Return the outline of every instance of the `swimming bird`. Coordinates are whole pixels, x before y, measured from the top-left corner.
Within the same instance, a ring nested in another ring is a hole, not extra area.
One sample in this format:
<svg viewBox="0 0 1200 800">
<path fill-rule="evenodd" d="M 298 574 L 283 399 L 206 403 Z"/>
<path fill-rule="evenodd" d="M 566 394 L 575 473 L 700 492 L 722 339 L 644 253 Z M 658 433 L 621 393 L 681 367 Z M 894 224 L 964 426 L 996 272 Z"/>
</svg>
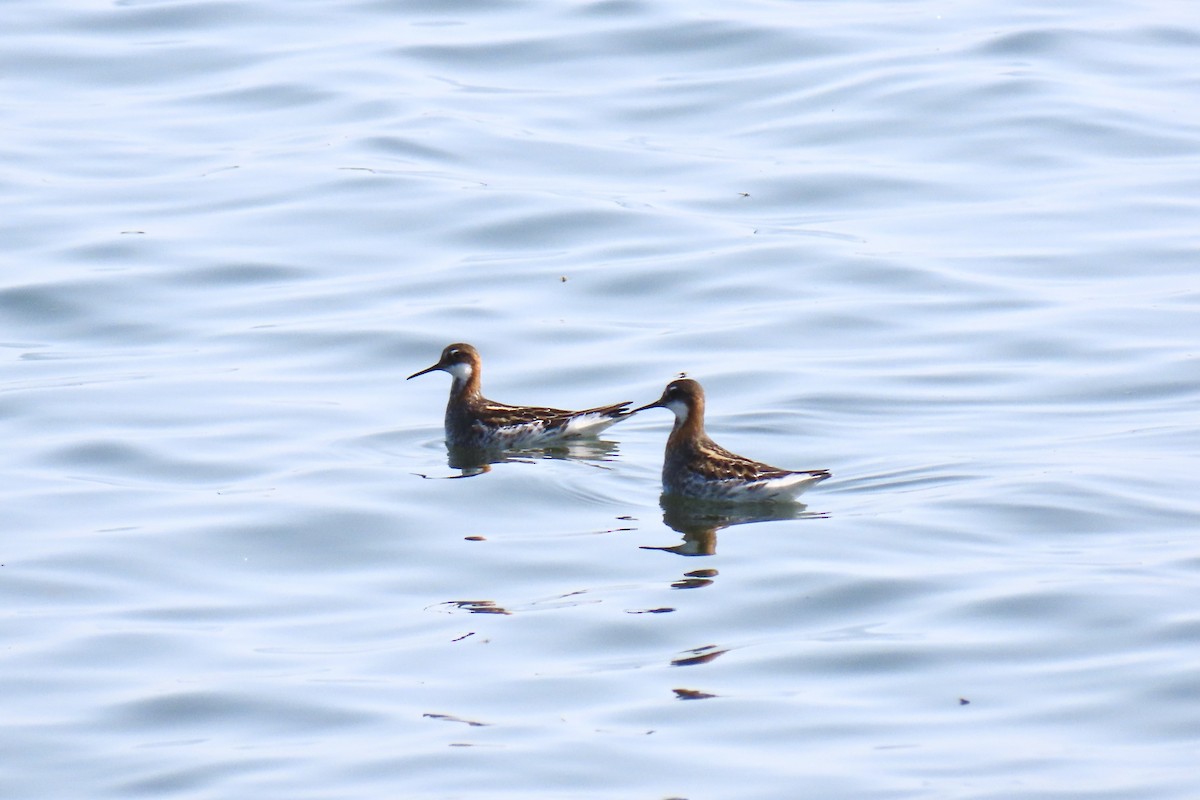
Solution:
<svg viewBox="0 0 1200 800">
<path fill-rule="evenodd" d="M 628 416 L 630 401 L 578 411 L 571 411 L 542 407 L 508 405 L 486 399 L 481 392 L 481 358 L 475 347 L 465 343 L 455 343 L 445 347 L 438 362 L 409 376 L 408 380 L 433 371 L 445 371 L 453 378 L 445 416 L 445 434 L 448 445 L 458 448 L 504 449 L 546 446 L 574 439 L 594 436 Z"/>
<path fill-rule="evenodd" d="M 705 394 L 700 384 L 693 379 L 681 378 L 669 383 L 658 400 L 629 412 L 634 413 L 653 408 L 667 408 L 675 414 L 674 426 L 666 444 L 662 474 L 663 494 L 668 495 L 723 501 L 767 503 L 793 499 L 809 488 L 832 476 L 828 470 L 787 470 L 761 463 L 731 452 L 718 445 L 706 434 L 704 426 Z"/>
</svg>

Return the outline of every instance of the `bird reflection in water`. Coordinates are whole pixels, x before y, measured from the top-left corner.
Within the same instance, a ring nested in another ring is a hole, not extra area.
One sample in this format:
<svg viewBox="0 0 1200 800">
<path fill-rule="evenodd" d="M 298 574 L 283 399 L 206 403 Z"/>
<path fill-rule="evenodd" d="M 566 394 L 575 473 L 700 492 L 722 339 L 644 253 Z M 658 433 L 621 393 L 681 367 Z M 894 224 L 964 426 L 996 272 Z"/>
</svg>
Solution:
<svg viewBox="0 0 1200 800">
<path fill-rule="evenodd" d="M 664 551 L 686 556 L 704 556 L 716 554 L 717 531 L 736 525 L 759 522 L 828 517 L 824 512 L 808 512 L 803 504 L 793 502 L 762 504 L 725 503 L 663 495 L 660 499 L 665 524 L 683 535 L 683 542 L 672 546 L 642 546 L 641 549 Z"/>
<path fill-rule="evenodd" d="M 447 461 L 449 467 L 459 473 L 441 476 L 418 473 L 421 477 L 429 479 L 442 478 L 467 478 L 490 472 L 493 465 L 508 463 L 532 463 L 539 460 L 568 460 L 581 462 L 600 469 L 610 469 L 604 464 L 614 460 L 619 446 L 615 441 L 585 439 L 567 441 L 551 446 L 523 449 L 477 448 L 461 447 L 447 444 Z"/>
</svg>

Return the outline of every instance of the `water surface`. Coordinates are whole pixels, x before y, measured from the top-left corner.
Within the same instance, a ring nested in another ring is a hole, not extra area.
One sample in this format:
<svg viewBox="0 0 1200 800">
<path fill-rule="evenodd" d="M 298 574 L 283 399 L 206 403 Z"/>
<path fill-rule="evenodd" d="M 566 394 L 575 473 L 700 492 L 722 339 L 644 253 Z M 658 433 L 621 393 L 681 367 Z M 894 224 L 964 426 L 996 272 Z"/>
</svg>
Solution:
<svg viewBox="0 0 1200 800">
<path fill-rule="evenodd" d="M 640 798 L 1193 798 L 1200 729 L 1196 426 L 1200 373 L 1196 344 L 1200 21 L 1178 4 L 741 3 L 530 3 L 17 2 L 7 9 L 0 53 L 3 146 L 0 411 L 5 437 L 0 573 L 5 651 L 0 673 L 9 736 L 0 747 L 0 790 L 7 797 Z M 713 516 L 659 504 L 658 475 L 670 414 L 647 411 L 575 453 L 523 454 L 463 479 L 442 444 L 445 375 L 403 381 L 452 341 L 472 341 L 485 356 L 485 391 L 499 401 L 573 407 L 652 399 L 681 371 L 707 387 L 710 433 L 725 446 L 777 465 L 834 471 L 794 514 Z"/>
</svg>

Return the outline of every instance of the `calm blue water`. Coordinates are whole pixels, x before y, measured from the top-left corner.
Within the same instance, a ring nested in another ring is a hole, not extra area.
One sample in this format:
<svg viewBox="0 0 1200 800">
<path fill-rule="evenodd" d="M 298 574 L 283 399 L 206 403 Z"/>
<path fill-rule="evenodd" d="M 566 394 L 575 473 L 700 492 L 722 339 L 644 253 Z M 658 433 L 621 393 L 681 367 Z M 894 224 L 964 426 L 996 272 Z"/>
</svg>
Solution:
<svg viewBox="0 0 1200 800">
<path fill-rule="evenodd" d="M 924 3 L 174 2 L 10 1 L 0 31 L 0 148 L 0 422 L 3 428 L 0 614 L 0 796 L 13 797 L 545 798 L 1194 798 L 1200 788 L 1200 500 L 1197 491 L 1200 311 L 1200 16 L 1186 3 Z M 707 386 L 710 433 L 727 447 L 782 466 L 834 470 L 793 519 L 701 518 L 660 506 L 657 480 L 670 414 L 649 411 L 567 457 L 514 459 L 462 480 L 441 443 L 445 375 L 403 381 L 452 341 L 472 341 L 485 356 L 485 391 L 497 400 L 571 407 L 653 399 L 682 370 Z"/>
</svg>

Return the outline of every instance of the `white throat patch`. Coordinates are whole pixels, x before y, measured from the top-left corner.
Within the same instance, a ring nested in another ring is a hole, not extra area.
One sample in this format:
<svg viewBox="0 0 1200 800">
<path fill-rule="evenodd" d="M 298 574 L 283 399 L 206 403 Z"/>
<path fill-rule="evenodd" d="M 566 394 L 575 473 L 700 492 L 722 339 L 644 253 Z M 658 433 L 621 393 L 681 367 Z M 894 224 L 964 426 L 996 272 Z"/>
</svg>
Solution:
<svg viewBox="0 0 1200 800">
<path fill-rule="evenodd" d="M 676 400 L 672 400 L 665 403 L 664 406 L 675 414 L 677 424 L 681 424 L 687 420 L 689 413 L 688 405 L 682 401 Z"/>
<path fill-rule="evenodd" d="M 473 372 L 473 368 L 470 364 L 463 362 L 450 365 L 444 370 L 452 376 L 455 384 L 459 385 L 466 382 L 471 376 Z"/>
</svg>

